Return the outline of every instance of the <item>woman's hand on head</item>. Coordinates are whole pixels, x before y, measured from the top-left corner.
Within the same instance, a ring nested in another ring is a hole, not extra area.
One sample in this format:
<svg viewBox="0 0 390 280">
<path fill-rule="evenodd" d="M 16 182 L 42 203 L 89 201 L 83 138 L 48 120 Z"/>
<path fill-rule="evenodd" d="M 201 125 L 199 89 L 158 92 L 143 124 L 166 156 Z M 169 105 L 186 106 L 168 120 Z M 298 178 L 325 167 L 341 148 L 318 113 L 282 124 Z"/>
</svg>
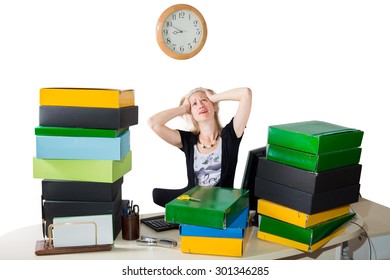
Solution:
<svg viewBox="0 0 390 280">
<path fill-rule="evenodd" d="M 185 110 L 185 113 L 190 114 L 191 114 L 191 108 L 188 96 L 185 96 L 182 98 L 181 105 Z"/>
<path fill-rule="evenodd" d="M 208 89 L 207 88 L 205 92 L 206 94 L 206 95 L 210 101 L 214 103 L 218 101 L 217 98 L 217 97 L 214 91 Z"/>
</svg>

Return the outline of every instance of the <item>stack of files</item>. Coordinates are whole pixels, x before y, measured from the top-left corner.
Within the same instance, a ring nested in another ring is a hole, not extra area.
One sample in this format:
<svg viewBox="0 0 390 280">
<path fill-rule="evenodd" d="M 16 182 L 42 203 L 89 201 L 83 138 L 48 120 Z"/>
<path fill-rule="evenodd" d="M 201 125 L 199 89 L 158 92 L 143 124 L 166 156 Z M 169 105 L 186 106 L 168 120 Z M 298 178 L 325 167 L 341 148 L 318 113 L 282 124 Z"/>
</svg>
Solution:
<svg viewBox="0 0 390 280">
<path fill-rule="evenodd" d="M 344 127 L 320 121 L 303 122 L 272 126 L 269 127 L 268 143 L 266 157 L 259 159 L 255 183 L 255 197 L 263 198 L 309 214 L 313 214 L 341 206 L 353 203 L 358 201 L 360 186 L 360 178 L 362 166 L 359 164 L 363 131 Z M 324 170 L 320 169 L 321 162 L 328 167 Z M 334 154 L 342 154 L 342 160 Z M 353 154 L 349 158 L 347 154 Z"/>
<path fill-rule="evenodd" d="M 341 207 L 348 208 L 350 204 L 358 201 L 360 189 L 360 178 L 362 166 L 359 164 L 361 151 L 361 144 L 363 136 L 363 132 L 359 130 L 319 121 L 304 122 L 270 126 L 268 136 L 268 143 L 266 157 L 260 157 L 258 161 L 254 193 L 257 198 L 269 201 L 291 209 L 306 217 L 318 214 Z M 286 221 L 282 216 L 268 216 L 277 220 Z M 318 248 L 320 243 L 306 250 L 312 250 Z M 258 211 L 260 214 L 262 210 L 258 204 Z M 309 227 L 306 224 L 303 228 Z"/>
<path fill-rule="evenodd" d="M 363 135 L 363 131 L 321 121 L 308 121 L 302 122 L 269 126 L 268 139 L 267 159 L 268 159 L 313 172 L 319 172 L 356 164 L 360 161 L 361 150 L 360 146 L 362 142 Z"/>
<path fill-rule="evenodd" d="M 49 225 L 54 223 L 55 218 L 67 218 L 76 216 L 101 215 L 108 214 L 112 216 L 112 230 L 115 239 L 120 232 L 121 228 L 121 219 L 122 209 L 129 200 L 122 200 L 122 188 L 123 178 L 121 178 L 113 183 L 92 182 L 53 180 L 42 179 L 42 218 L 45 222 L 43 231 L 48 237 L 49 229 Z"/>
<path fill-rule="evenodd" d="M 264 240 L 277 243 L 295 248 L 307 252 L 313 252 L 324 245 L 333 238 L 345 230 L 345 225 L 356 215 L 350 211 L 349 205 L 343 206 L 311 215 L 262 199 L 258 199 L 259 226 L 258 238 Z"/>
<path fill-rule="evenodd" d="M 177 198 L 166 204 L 165 217 L 166 221 L 180 224 L 181 251 L 184 253 L 229 256 L 242 256 L 245 250 L 250 233 L 248 229 L 249 201 L 248 190 L 228 188 L 196 186 L 184 194 L 191 198 L 196 199 L 182 200 Z"/>
<path fill-rule="evenodd" d="M 123 91 L 111 89 L 50 88 L 42 88 L 40 92 L 39 125 L 35 130 L 36 138 L 36 155 L 33 160 L 34 178 L 99 182 L 114 182 L 131 170 L 132 156 L 130 145 L 130 134 L 129 127 L 138 123 L 138 106 L 134 106 L 134 90 Z"/>
<path fill-rule="evenodd" d="M 40 97 L 39 118 L 40 126 L 57 127 L 85 128 L 102 129 L 119 130 L 134 125 L 138 124 L 138 106 L 135 105 L 134 90 L 98 89 L 76 88 L 44 88 L 40 90 Z"/>
<path fill-rule="evenodd" d="M 360 180 L 362 165 L 358 164 L 326 171 L 320 173 L 307 171 L 269 160 L 264 158 L 259 158 L 255 182 L 255 196 L 259 198 L 263 198 L 309 214 L 313 214 L 317 213 L 341 206 L 353 203 L 358 201 L 360 188 Z"/>
<path fill-rule="evenodd" d="M 121 210 L 127 201 L 122 200 L 122 188 L 123 178 L 132 168 L 132 153 L 130 145 L 130 126 L 138 124 L 138 106 L 134 105 L 134 90 L 128 90 L 81 88 L 42 88 L 40 91 L 39 126 L 35 128 L 36 142 L 36 154 L 33 160 L 33 178 L 42 178 L 42 218 L 45 223 L 43 227 L 44 235 L 48 235 L 48 227 L 56 222 L 73 221 L 85 221 L 86 217 L 96 220 L 105 225 L 110 220 L 114 240 L 121 230 Z M 57 239 L 56 244 L 80 244 L 75 240 L 59 240 L 68 234 L 61 234 L 57 231 Z M 86 232 L 92 230 L 87 225 L 73 228 L 86 228 Z M 56 227 L 63 233 L 69 228 Z M 105 222 L 101 222 L 103 214 Z"/>
</svg>

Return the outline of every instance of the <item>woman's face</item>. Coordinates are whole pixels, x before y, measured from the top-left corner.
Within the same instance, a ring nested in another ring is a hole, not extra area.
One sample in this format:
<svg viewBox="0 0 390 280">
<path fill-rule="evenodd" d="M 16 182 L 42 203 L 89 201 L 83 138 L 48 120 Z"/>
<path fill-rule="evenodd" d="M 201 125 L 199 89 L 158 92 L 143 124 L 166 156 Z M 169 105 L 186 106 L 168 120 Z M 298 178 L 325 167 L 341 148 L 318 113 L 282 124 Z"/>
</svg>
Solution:
<svg viewBox="0 0 390 280">
<path fill-rule="evenodd" d="M 215 111 L 214 104 L 212 103 L 204 92 L 196 92 L 189 97 L 189 101 L 191 108 L 191 113 L 197 122 L 214 118 Z"/>
</svg>

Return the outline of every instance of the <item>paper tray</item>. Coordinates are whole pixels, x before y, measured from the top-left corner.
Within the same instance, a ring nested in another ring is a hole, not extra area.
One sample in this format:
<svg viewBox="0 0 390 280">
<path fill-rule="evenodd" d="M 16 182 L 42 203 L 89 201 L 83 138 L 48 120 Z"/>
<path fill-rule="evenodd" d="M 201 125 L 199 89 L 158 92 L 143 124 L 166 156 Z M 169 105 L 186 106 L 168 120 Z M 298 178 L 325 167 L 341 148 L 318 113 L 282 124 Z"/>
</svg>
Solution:
<svg viewBox="0 0 390 280">
<path fill-rule="evenodd" d="M 91 222 L 93 224 L 95 225 L 95 245 L 80 246 L 58 247 L 53 247 L 52 232 L 55 225 L 51 224 L 49 228 L 48 234 L 49 238 L 48 240 L 38 240 L 36 243 L 35 253 L 37 256 L 48 255 L 60 254 L 81 253 L 90 252 L 105 251 L 109 251 L 112 249 L 112 245 L 110 244 L 97 245 L 97 228 L 96 223 Z M 71 223 L 57 224 L 58 225 L 65 225 L 78 224 L 82 223 L 85 224 L 90 222 L 75 222 Z"/>
</svg>

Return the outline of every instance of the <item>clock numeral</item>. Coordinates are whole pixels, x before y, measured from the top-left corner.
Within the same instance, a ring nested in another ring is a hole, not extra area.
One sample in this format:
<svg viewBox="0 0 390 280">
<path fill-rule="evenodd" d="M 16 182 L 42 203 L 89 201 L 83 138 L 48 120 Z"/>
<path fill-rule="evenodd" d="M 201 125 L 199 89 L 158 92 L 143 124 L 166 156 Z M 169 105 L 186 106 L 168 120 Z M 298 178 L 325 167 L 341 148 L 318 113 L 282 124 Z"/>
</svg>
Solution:
<svg viewBox="0 0 390 280">
<path fill-rule="evenodd" d="M 190 51 L 193 47 L 190 42 L 189 44 L 188 42 L 188 48 Z"/>
<path fill-rule="evenodd" d="M 168 30 L 167 29 L 163 29 L 163 35 L 166 35 L 164 36 L 168 35 Z"/>
<path fill-rule="evenodd" d="M 171 44 L 171 39 L 169 38 L 167 38 L 166 41 L 167 44 Z"/>
<path fill-rule="evenodd" d="M 172 26 L 172 22 L 171 21 L 167 21 L 166 23 L 166 27 L 168 27 Z"/>
<path fill-rule="evenodd" d="M 200 35 L 201 34 L 201 30 L 199 29 L 196 30 L 196 35 Z"/>
<path fill-rule="evenodd" d="M 199 21 L 198 20 L 194 20 L 193 23 L 193 24 L 196 28 L 199 23 Z"/>
<path fill-rule="evenodd" d="M 185 13 L 186 12 L 183 11 L 179 12 L 179 18 L 185 18 Z"/>
<path fill-rule="evenodd" d="M 192 42 L 195 44 L 199 43 L 198 42 L 196 36 Z"/>
</svg>

